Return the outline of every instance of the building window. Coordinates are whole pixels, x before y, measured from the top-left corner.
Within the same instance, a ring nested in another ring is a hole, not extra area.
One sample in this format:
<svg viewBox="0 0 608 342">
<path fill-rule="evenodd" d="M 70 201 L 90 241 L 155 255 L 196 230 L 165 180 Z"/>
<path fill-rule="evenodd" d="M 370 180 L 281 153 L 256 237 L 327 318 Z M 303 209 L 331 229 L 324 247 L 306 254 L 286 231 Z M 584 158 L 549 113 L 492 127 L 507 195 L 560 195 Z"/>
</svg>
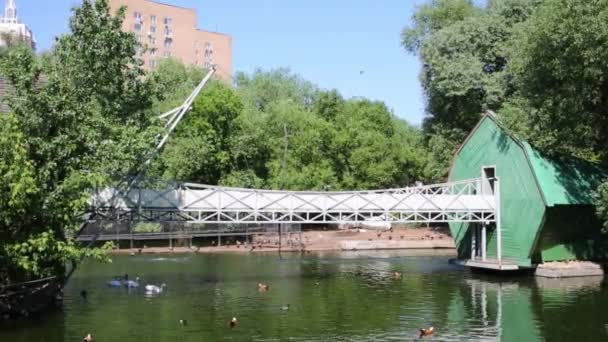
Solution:
<svg viewBox="0 0 608 342">
<path fill-rule="evenodd" d="M 151 15 L 150 18 L 150 20 L 152 24 L 156 24 L 157 17 L 155 16 L 157 15 Z"/>
<path fill-rule="evenodd" d="M 171 51 L 164 51 L 164 57 L 167 58 L 171 57 L 172 53 L 171 55 Z"/>
<path fill-rule="evenodd" d="M 205 44 L 205 49 L 204 56 L 207 57 L 211 57 L 213 54 L 213 47 L 210 42 Z"/>
<path fill-rule="evenodd" d="M 149 44 L 153 46 L 156 45 L 156 38 L 154 37 L 149 37 Z"/>
<path fill-rule="evenodd" d="M 156 32 L 156 28 L 157 30 L 156 26 L 150 26 L 150 34 L 155 34 Z"/>
<path fill-rule="evenodd" d="M 164 24 L 167 25 L 171 25 L 172 23 L 172 18 L 168 17 L 165 17 L 164 20 Z"/>
<path fill-rule="evenodd" d="M 165 29 L 165 36 L 170 37 L 172 36 L 172 29 L 170 27 L 166 26 Z"/>
<path fill-rule="evenodd" d="M 134 15 L 134 19 L 136 19 L 136 21 L 141 21 L 142 17 L 142 16 L 141 12 L 137 12 L 137 11 L 133 13 Z"/>
<path fill-rule="evenodd" d="M 167 49 L 171 49 L 172 47 L 172 40 L 165 40 L 164 45 L 165 48 Z"/>
<path fill-rule="evenodd" d="M 156 57 L 156 49 L 151 49 L 150 52 L 150 56 L 152 57 Z"/>
<path fill-rule="evenodd" d="M 134 26 L 134 31 L 137 32 L 141 32 L 142 26 L 142 24 L 140 23 L 135 23 Z"/>
<path fill-rule="evenodd" d="M 154 59 L 150 59 L 149 62 L 149 67 L 153 69 L 156 67 L 156 60 Z"/>
</svg>

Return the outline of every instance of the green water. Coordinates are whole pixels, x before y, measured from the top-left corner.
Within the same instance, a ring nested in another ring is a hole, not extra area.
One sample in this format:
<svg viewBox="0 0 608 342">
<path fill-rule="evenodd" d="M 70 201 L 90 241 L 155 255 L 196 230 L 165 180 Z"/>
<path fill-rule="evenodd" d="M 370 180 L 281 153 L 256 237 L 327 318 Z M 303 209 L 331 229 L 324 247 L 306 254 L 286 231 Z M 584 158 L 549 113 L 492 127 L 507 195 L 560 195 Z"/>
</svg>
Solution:
<svg viewBox="0 0 608 342">
<path fill-rule="evenodd" d="M 409 341 L 418 339 L 418 328 L 434 325 L 436 335 L 424 340 L 445 341 L 608 341 L 608 290 L 601 279 L 539 280 L 532 278 L 510 278 L 472 274 L 465 270 L 448 264 L 449 256 L 438 252 L 351 252 L 287 256 L 281 261 L 274 255 L 192 255 L 116 257 L 111 265 L 86 264 L 75 274 L 65 291 L 64 310 L 35 320 L 4 328 L 0 333 L 0 341 L 80 341 L 90 331 L 98 342 L 115 341 Z M 168 284 L 165 292 L 156 297 L 146 297 L 143 288 L 133 290 L 110 288 L 105 284 L 112 276 L 128 272 L 131 278 L 139 276 L 144 284 Z M 257 282 L 270 284 L 270 292 L 258 293 Z M 236 316 L 240 324 L 234 329 L 229 329 L 229 319 Z M 79 294 L 82 289 L 88 290 L 88 300 L 82 299 Z M 393 279 L 393 271 L 403 272 L 402 279 Z M 188 325 L 180 326 L 179 319 L 188 319 Z M 280 309 L 290 303 L 290 311 Z"/>
</svg>

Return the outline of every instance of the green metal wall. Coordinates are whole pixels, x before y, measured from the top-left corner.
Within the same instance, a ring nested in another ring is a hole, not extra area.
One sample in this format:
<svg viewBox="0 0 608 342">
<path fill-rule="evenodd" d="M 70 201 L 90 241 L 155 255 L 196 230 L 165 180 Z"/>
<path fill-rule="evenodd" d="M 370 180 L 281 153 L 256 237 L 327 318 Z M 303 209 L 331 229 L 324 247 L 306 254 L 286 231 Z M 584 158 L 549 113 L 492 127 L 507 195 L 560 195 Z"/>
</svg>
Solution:
<svg viewBox="0 0 608 342">
<path fill-rule="evenodd" d="M 534 261 L 539 263 L 543 262 L 569 260 L 586 260 L 600 258 L 603 256 L 602 245 L 598 243 L 602 240 L 600 229 L 601 225 L 595 214 L 595 208 L 590 205 L 583 206 L 579 205 L 566 205 L 547 208 L 545 223 L 542 229 Z"/>
<path fill-rule="evenodd" d="M 456 157 L 450 173 L 450 181 L 462 180 L 481 177 L 481 166 L 496 166 L 496 175 L 500 178 L 501 198 L 502 233 L 502 255 L 505 260 L 516 262 L 521 266 L 531 266 L 531 259 L 537 236 L 542 223 L 545 209 L 544 203 L 523 148 L 501 129 L 490 117 L 486 116 L 469 138 Z M 451 223 L 450 228 L 455 240 L 460 258 L 466 258 L 470 257 L 469 247 L 470 243 L 470 231 L 467 224 Z M 496 235 L 493 230 L 488 233 L 488 258 L 496 258 Z"/>
</svg>

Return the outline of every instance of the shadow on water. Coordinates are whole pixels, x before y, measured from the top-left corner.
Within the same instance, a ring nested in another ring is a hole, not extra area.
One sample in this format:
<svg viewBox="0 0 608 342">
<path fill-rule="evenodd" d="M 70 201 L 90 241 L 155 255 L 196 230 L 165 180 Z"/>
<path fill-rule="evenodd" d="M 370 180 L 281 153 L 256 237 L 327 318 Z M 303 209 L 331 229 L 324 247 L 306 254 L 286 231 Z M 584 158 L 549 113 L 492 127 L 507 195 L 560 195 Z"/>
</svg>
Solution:
<svg viewBox="0 0 608 342">
<path fill-rule="evenodd" d="M 171 260 L 151 262 L 152 256 L 117 257 L 111 265 L 87 264 L 77 272 L 65 292 L 65 310 L 39 321 L 26 323 L 0 332 L 0 341 L 81 341 L 85 333 L 92 332 L 98 341 L 326 341 L 417 340 L 420 328 L 435 326 L 434 341 L 472 341 L 603 340 L 607 338 L 604 308 L 608 306 L 608 294 L 602 278 L 590 278 L 555 280 L 520 276 L 508 278 L 494 274 L 479 274 L 448 264 L 449 256 L 443 251 L 411 253 L 380 251 L 374 252 L 324 253 L 301 256 L 293 254 L 279 261 L 275 255 L 195 255 L 186 263 L 177 263 Z M 146 299 L 143 289 L 108 288 L 104 283 L 114 275 L 126 273 L 142 278 L 142 283 L 168 283 L 164 293 Z M 258 292 L 257 282 L 269 283 L 270 291 Z M 238 317 L 239 325 L 231 330 L 227 324 L 232 317 Z M 79 296 L 81 288 L 90 292 L 86 301 Z M 179 319 L 187 319 L 188 325 L 180 325 Z M 286 304 L 290 304 L 289 310 L 281 310 Z"/>
</svg>

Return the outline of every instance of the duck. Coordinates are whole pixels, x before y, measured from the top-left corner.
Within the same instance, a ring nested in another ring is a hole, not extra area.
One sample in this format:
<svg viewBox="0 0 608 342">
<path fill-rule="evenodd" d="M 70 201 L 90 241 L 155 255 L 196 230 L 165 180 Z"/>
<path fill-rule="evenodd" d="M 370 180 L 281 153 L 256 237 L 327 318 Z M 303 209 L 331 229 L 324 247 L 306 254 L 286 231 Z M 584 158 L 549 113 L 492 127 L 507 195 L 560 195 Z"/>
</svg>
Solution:
<svg viewBox="0 0 608 342">
<path fill-rule="evenodd" d="M 231 328 L 235 328 L 237 326 L 238 322 L 236 317 L 233 317 L 231 321 L 230 320 L 229 324 Z"/>
<path fill-rule="evenodd" d="M 135 281 L 129 280 L 125 282 L 125 286 L 128 288 L 135 288 L 139 287 L 139 277 L 136 277 Z"/>
<path fill-rule="evenodd" d="M 83 338 L 83 342 L 94 342 L 94 338 L 93 337 L 90 333 L 88 334 Z"/>
<path fill-rule="evenodd" d="M 286 304 L 286 305 L 281 307 L 281 310 L 284 311 L 288 311 L 290 308 L 290 304 Z"/>
<path fill-rule="evenodd" d="M 393 274 L 394 278 L 397 279 L 401 279 L 402 275 L 402 273 L 395 271 Z"/>
<path fill-rule="evenodd" d="M 80 291 L 80 295 L 86 302 L 88 295 L 88 294 L 86 290 L 82 290 Z"/>
<path fill-rule="evenodd" d="M 179 321 L 180 325 L 186 326 L 188 323 L 189 322 L 185 319 L 180 319 Z"/>
<path fill-rule="evenodd" d="M 123 281 L 120 279 L 116 279 L 116 278 L 111 280 L 106 284 L 111 287 L 121 287 L 123 285 Z"/>
<path fill-rule="evenodd" d="M 166 286 L 167 285 L 163 283 L 160 287 L 155 285 L 146 285 L 145 288 L 146 292 L 154 294 L 161 294 Z"/>
<path fill-rule="evenodd" d="M 269 285 L 261 283 L 258 283 L 258 289 L 260 292 L 264 292 L 269 291 Z"/>
<path fill-rule="evenodd" d="M 421 338 L 425 336 L 430 336 L 434 334 L 434 327 L 430 326 L 432 327 L 424 328 L 420 329 L 420 335 L 419 337 Z"/>
</svg>

